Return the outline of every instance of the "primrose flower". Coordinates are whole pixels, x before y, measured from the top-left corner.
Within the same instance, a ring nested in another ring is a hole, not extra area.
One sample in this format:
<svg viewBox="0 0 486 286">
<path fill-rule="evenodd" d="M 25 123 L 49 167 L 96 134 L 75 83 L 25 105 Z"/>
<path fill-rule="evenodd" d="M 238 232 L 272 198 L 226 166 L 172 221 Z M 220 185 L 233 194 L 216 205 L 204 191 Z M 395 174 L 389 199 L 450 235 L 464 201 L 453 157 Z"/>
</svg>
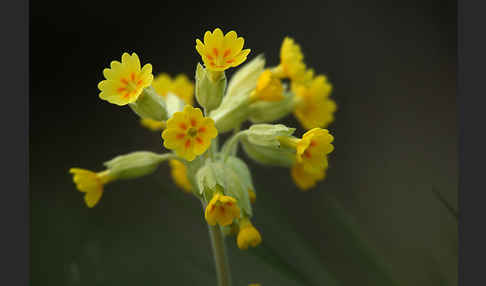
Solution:
<svg viewBox="0 0 486 286">
<path fill-rule="evenodd" d="M 262 238 L 260 234 L 257 229 L 253 226 L 248 218 L 244 218 L 240 221 L 239 225 L 240 229 L 237 238 L 237 245 L 240 249 L 244 250 L 248 249 L 251 245 L 251 247 L 255 247 L 259 245 L 262 241 Z"/>
<path fill-rule="evenodd" d="M 88 170 L 77 168 L 72 168 L 68 171 L 73 175 L 73 181 L 76 185 L 77 189 L 81 192 L 85 193 L 84 199 L 87 206 L 90 208 L 94 207 L 99 201 L 101 199 L 103 192 L 103 186 L 115 178 L 109 177 L 109 171 L 105 171 L 96 173 Z"/>
<path fill-rule="evenodd" d="M 204 43 L 200 40 L 196 38 L 196 49 L 201 56 L 206 68 L 213 71 L 223 71 L 229 68 L 238 66 L 246 60 L 247 56 L 250 52 L 250 49 L 242 50 L 244 43 L 244 38 L 238 37 L 236 31 L 231 31 L 224 35 L 220 28 L 216 28 L 213 32 L 207 31 L 204 36 Z"/>
<path fill-rule="evenodd" d="M 300 47 L 293 39 L 289 37 L 285 37 L 282 44 L 280 52 L 280 64 L 275 70 L 276 75 L 282 78 L 289 78 L 294 81 L 295 80 L 299 80 L 305 75 L 306 67 L 304 61 L 303 62 L 304 57 Z"/>
<path fill-rule="evenodd" d="M 333 151 L 334 147 L 331 143 L 334 139 L 327 129 L 315 128 L 308 131 L 303 135 L 302 139 L 298 141 L 296 148 L 296 158 L 298 163 L 301 163 L 306 170 L 317 170 L 322 169 L 327 167 L 327 155 Z"/>
<path fill-rule="evenodd" d="M 211 200 L 207 206 L 205 212 L 205 218 L 208 223 L 213 226 L 217 223 L 221 226 L 227 226 L 231 224 L 235 218 L 240 218 L 240 209 L 237 205 L 236 199 L 230 196 L 223 195 L 219 193 L 216 193 Z"/>
<path fill-rule="evenodd" d="M 300 84 L 296 84 L 292 86 L 293 91 L 296 96 L 296 106 L 294 112 L 295 117 L 296 117 L 305 129 L 311 129 L 317 127 L 325 127 L 334 120 L 334 115 L 333 115 L 337 108 L 336 103 L 331 99 L 329 97 L 332 87 L 327 81 L 327 77 L 320 75 L 311 80 L 308 85 Z"/>
<path fill-rule="evenodd" d="M 154 78 L 152 86 L 158 94 L 164 97 L 170 92 L 174 94 L 181 99 L 187 104 L 192 105 L 194 104 L 194 85 L 189 79 L 186 75 L 182 74 L 177 75 L 173 80 L 167 73 L 163 73 Z"/>
<path fill-rule="evenodd" d="M 150 118 L 141 118 L 140 120 L 140 124 L 145 127 L 153 131 L 160 131 L 164 129 L 166 125 L 166 122 L 164 121 L 160 121 L 154 120 Z"/>
<path fill-rule="evenodd" d="M 196 156 L 203 154 L 209 147 L 212 139 L 216 137 L 218 133 L 215 127 L 213 119 L 207 117 L 203 117 L 201 110 L 186 104 L 183 111 L 174 113 L 174 114 L 167 122 L 167 126 L 162 135 L 165 147 L 175 151 L 177 155 L 189 161 L 194 160 Z"/>
<path fill-rule="evenodd" d="M 334 139 L 327 129 L 315 128 L 306 132 L 301 139 L 289 136 L 280 136 L 278 139 L 281 144 L 295 149 L 296 153 L 295 158 L 296 163 L 301 164 L 304 169 L 308 172 L 316 172 L 326 168 L 328 163 L 326 156 L 334 150 L 334 146 L 331 144 Z"/>
<path fill-rule="evenodd" d="M 192 186 L 187 176 L 187 167 L 181 162 L 177 160 L 170 160 L 169 162 L 171 169 L 171 174 L 173 179 L 177 186 L 181 188 L 184 192 L 190 193 L 192 190 Z"/>
<path fill-rule="evenodd" d="M 283 93 L 283 86 L 280 79 L 274 76 L 271 70 L 267 69 L 260 75 L 257 82 L 256 89 L 252 92 L 250 96 L 253 100 L 272 101 L 279 101 L 284 98 Z"/>
<path fill-rule="evenodd" d="M 121 63 L 117 61 L 112 61 L 110 67 L 103 70 L 103 74 L 106 80 L 101 81 L 98 85 L 100 92 L 99 97 L 104 100 L 117 105 L 122 106 L 136 101 L 142 92 L 144 88 L 149 87 L 153 80 L 152 69 L 151 64 L 145 64 L 142 69 L 141 66 L 140 61 L 136 53 L 129 54 L 125 52 L 122 56 Z"/>
<path fill-rule="evenodd" d="M 291 172 L 291 176 L 295 183 L 301 190 L 305 191 L 315 186 L 317 182 L 325 178 L 325 172 L 327 168 L 323 168 L 319 170 L 311 172 L 307 171 L 303 163 L 297 163 L 292 167 Z"/>
</svg>

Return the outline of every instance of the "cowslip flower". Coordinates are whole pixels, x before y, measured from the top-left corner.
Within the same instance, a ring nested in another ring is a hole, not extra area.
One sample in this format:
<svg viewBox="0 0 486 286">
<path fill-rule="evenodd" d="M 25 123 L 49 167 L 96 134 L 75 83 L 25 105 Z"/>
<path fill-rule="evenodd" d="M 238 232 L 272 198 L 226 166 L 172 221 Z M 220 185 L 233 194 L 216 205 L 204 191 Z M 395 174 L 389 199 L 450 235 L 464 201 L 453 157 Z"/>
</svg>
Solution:
<svg viewBox="0 0 486 286">
<path fill-rule="evenodd" d="M 333 142 L 334 138 L 327 129 L 313 128 L 304 134 L 301 139 L 289 136 L 288 137 L 284 136 L 277 138 L 281 144 L 295 149 L 295 162 L 303 167 L 307 172 L 316 172 L 326 168 L 328 164 L 327 155 L 333 151 L 334 147 L 331 143 Z"/>
<path fill-rule="evenodd" d="M 164 129 L 166 125 L 166 122 L 164 121 L 160 121 L 154 120 L 150 118 L 141 118 L 140 120 L 140 124 L 145 127 L 153 131 L 160 131 Z"/>
<path fill-rule="evenodd" d="M 298 84 L 292 85 L 292 90 L 296 97 L 296 106 L 294 111 L 294 115 L 299 121 L 305 129 L 311 129 L 317 127 L 325 127 L 334 120 L 334 113 L 337 108 L 336 104 L 329 96 L 332 90 L 331 84 L 327 82 L 327 78 L 323 75 L 320 75 L 309 81 L 309 84 Z"/>
<path fill-rule="evenodd" d="M 198 156 L 204 153 L 209 148 L 212 139 L 216 137 L 218 133 L 215 127 L 213 119 L 203 116 L 201 110 L 186 104 L 183 111 L 174 113 L 174 114 L 167 122 L 167 127 L 162 133 L 162 137 L 164 141 L 164 146 L 169 149 L 174 150 L 177 155 L 189 161 L 194 160 Z"/>
<path fill-rule="evenodd" d="M 152 69 L 152 64 L 145 64 L 142 69 L 141 66 L 140 61 L 136 53 L 129 54 L 124 52 L 121 59 L 121 62 L 116 61 L 112 61 L 110 67 L 103 70 L 103 74 L 106 80 L 101 81 L 98 85 L 100 92 L 99 97 L 104 100 L 117 105 L 122 106 L 136 101 L 142 92 L 144 88 L 150 86 L 153 80 Z"/>
<path fill-rule="evenodd" d="M 268 101 L 272 102 L 273 101 L 279 101 L 284 98 L 283 93 L 283 86 L 281 81 L 279 78 L 275 77 L 271 70 L 267 69 L 259 76 L 255 90 L 251 93 L 250 97 L 253 101 L 257 100 Z"/>
<path fill-rule="evenodd" d="M 173 80 L 167 73 L 163 73 L 155 77 L 153 81 L 152 86 L 158 94 L 164 97 L 170 92 L 174 94 L 181 99 L 187 104 L 194 105 L 194 85 L 185 74 L 178 74 Z"/>
<path fill-rule="evenodd" d="M 280 54 L 280 63 L 278 67 L 274 71 L 275 75 L 282 78 L 287 78 L 298 81 L 305 75 L 306 67 L 304 61 L 304 57 L 300 47 L 293 39 L 289 37 L 285 37 L 282 43 Z"/>
<path fill-rule="evenodd" d="M 227 226 L 231 224 L 235 218 L 240 218 L 240 208 L 238 207 L 236 199 L 230 196 L 223 195 L 217 192 L 212 198 L 206 208 L 205 213 L 205 218 L 209 225 L 213 226 L 217 224 L 221 226 Z"/>
<path fill-rule="evenodd" d="M 298 163 L 301 163 L 306 170 L 320 170 L 327 167 L 327 155 L 333 151 L 335 147 L 331 144 L 334 139 L 327 129 L 315 128 L 306 132 L 298 142 L 296 148 L 296 158 Z"/>
<path fill-rule="evenodd" d="M 68 171 L 73 175 L 73 181 L 76 185 L 77 189 L 81 192 L 85 193 L 84 199 L 87 206 L 90 208 L 94 207 L 99 201 L 101 199 L 103 192 L 103 188 L 106 183 L 110 182 L 113 178 L 109 176 L 109 171 L 105 171 L 96 173 L 89 170 L 78 168 L 72 168 Z"/>
<path fill-rule="evenodd" d="M 171 175 L 176 185 L 189 194 L 192 190 L 192 185 L 189 180 L 187 176 L 187 167 L 181 162 L 177 160 L 170 160 L 169 162 L 171 169 Z"/>
<path fill-rule="evenodd" d="M 237 238 L 237 245 L 239 249 L 245 250 L 249 248 L 251 245 L 251 247 L 255 247 L 259 245 L 262 241 L 262 237 L 258 231 L 252 224 L 248 218 L 244 218 L 240 220 L 239 225 L 239 232 Z"/>
<path fill-rule="evenodd" d="M 319 170 L 310 172 L 305 169 L 304 164 L 298 163 L 291 168 L 291 176 L 296 185 L 302 190 L 305 191 L 315 186 L 318 181 L 325 179 L 325 173 L 327 168 L 323 168 Z"/>
<path fill-rule="evenodd" d="M 244 38 L 238 37 L 236 31 L 231 31 L 224 35 L 220 28 L 216 28 L 213 32 L 207 31 L 204 36 L 204 43 L 200 40 L 196 38 L 196 51 L 200 54 L 207 69 L 213 71 L 223 71 L 229 68 L 238 66 L 245 61 L 251 49 L 242 49 L 244 45 Z"/>
</svg>

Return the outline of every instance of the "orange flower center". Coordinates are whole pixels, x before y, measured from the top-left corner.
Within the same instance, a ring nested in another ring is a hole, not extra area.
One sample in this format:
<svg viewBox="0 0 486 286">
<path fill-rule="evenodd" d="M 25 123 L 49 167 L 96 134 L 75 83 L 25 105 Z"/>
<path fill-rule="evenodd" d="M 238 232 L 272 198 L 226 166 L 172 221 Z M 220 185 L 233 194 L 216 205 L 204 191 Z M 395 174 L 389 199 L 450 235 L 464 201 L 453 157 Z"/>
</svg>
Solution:
<svg viewBox="0 0 486 286">
<path fill-rule="evenodd" d="M 187 133 L 189 136 L 194 138 L 194 137 L 198 135 L 198 130 L 196 128 L 192 127 L 187 131 Z"/>
<path fill-rule="evenodd" d="M 142 84 L 142 79 L 137 79 L 137 77 L 134 72 L 132 72 L 129 78 L 121 78 L 120 82 L 121 81 L 122 85 L 117 91 L 121 94 L 123 94 L 123 97 L 127 98 L 134 94 L 140 87 Z"/>
<path fill-rule="evenodd" d="M 231 49 L 227 49 L 223 52 L 216 48 L 213 48 L 211 52 L 211 53 L 206 54 L 207 58 L 211 61 L 209 63 L 211 67 L 222 68 L 226 67 L 227 65 L 232 63 L 235 60 L 228 57 L 231 53 Z"/>
</svg>

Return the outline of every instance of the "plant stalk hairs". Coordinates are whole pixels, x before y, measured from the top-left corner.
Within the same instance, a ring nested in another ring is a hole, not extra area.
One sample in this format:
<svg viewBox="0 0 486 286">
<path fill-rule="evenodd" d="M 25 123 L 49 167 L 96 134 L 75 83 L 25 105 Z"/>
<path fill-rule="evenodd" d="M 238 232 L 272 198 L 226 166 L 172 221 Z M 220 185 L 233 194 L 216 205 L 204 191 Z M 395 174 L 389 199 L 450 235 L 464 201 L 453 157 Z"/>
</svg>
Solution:
<svg viewBox="0 0 486 286">
<path fill-rule="evenodd" d="M 251 49 L 243 49 L 244 39 L 233 30 L 225 34 L 218 28 L 204 34 L 203 42 L 197 38 L 195 47 L 205 66 L 198 63 L 195 72 L 195 84 L 184 75 L 179 75 L 174 78 L 167 74 L 160 74 L 154 78 L 151 64 L 142 65 L 137 54 L 124 53 L 120 61 L 112 61 L 109 68 L 103 70 L 104 79 L 98 85 L 101 99 L 119 106 L 128 105 L 140 118 L 141 125 L 155 132 L 162 132 L 161 136 L 164 146 L 169 152 L 161 154 L 145 151 L 138 151 L 116 157 L 104 163 L 105 169 L 99 172 L 76 168 L 69 169 L 78 190 L 84 193 L 85 204 L 91 208 L 99 204 L 105 185 L 117 180 L 136 178 L 152 174 L 162 162 L 169 161 L 174 182 L 185 192 L 191 194 L 201 201 L 205 218 L 209 227 L 219 286 L 230 285 L 231 281 L 228 261 L 225 253 L 224 236 L 236 236 L 237 246 L 242 250 L 258 246 L 262 241 L 262 236 L 252 223 L 252 204 L 256 199 L 257 193 L 252 180 L 251 172 L 246 163 L 236 155 L 239 144 L 248 157 L 261 164 L 289 168 L 291 176 L 300 190 L 309 190 L 319 181 L 324 179 L 328 165 L 328 156 L 333 150 L 333 137 L 325 127 L 333 121 L 336 104 L 330 97 L 332 87 L 325 75 L 314 75 L 314 71 L 306 67 L 300 46 L 288 37 L 284 38 L 280 51 L 280 63 L 273 67 L 266 67 L 264 55 L 258 55 L 238 69 L 228 82 L 224 70 L 239 66 L 247 60 Z M 293 136 L 295 129 L 281 124 L 272 124 L 292 113 L 307 131 L 301 138 Z M 226 132 L 234 133 L 223 145 L 218 140 L 218 135 Z M 253 124 L 247 129 L 241 129 L 242 124 L 247 121 Z M 194 105 L 194 94 L 197 102 L 202 109 Z"/>
</svg>

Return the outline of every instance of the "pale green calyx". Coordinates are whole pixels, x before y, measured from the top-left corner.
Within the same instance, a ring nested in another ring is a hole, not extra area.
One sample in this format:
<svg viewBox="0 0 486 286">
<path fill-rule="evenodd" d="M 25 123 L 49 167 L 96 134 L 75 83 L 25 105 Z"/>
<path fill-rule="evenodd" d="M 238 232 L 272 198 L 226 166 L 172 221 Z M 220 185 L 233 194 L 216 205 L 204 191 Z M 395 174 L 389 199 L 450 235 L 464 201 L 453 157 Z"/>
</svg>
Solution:
<svg viewBox="0 0 486 286">
<path fill-rule="evenodd" d="M 215 125 L 219 133 L 224 133 L 230 131 L 235 128 L 239 127 L 249 116 L 249 111 L 250 99 L 249 94 L 239 96 L 225 97 L 221 105 L 210 113 L 210 117 L 215 121 Z"/>
<path fill-rule="evenodd" d="M 262 164 L 269 165 L 287 167 L 291 167 L 296 163 L 295 156 L 295 149 L 289 147 L 283 146 L 263 146 L 259 144 L 253 144 L 246 138 L 241 140 L 243 149 L 248 156 L 254 160 Z"/>
<path fill-rule="evenodd" d="M 226 77 L 224 73 L 222 73 L 222 76 L 215 81 L 211 80 L 209 72 L 199 63 L 197 65 L 195 79 L 196 80 L 195 87 L 195 94 L 197 102 L 208 112 L 217 108 L 221 104 L 226 86 Z"/>
<path fill-rule="evenodd" d="M 260 54 L 249 62 L 244 65 L 234 73 L 230 80 L 228 84 L 227 93 L 228 97 L 238 96 L 248 94 L 255 89 L 257 84 L 258 78 L 264 70 L 265 62 L 264 55 Z"/>
<path fill-rule="evenodd" d="M 166 120 L 168 117 L 167 109 L 166 108 L 166 104 L 162 96 L 158 95 L 151 86 L 144 89 L 142 93 L 138 98 L 136 102 L 129 104 L 130 108 L 139 116 L 142 118 L 147 118 L 152 119 L 158 121 Z"/>
<path fill-rule="evenodd" d="M 144 151 L 137 151 L 127 154 L 118 156 L 109 161 L 105 162 L 104 164 L 109 171 L 111 176 L 118 179 L 131 179 L 141 177 L 150 174 L 155 171 L 160 163 L 173 157 L 176 155 L 170 154 L 157 154 L 152 152 Z"/>
<path fill-rule="evenodd" d="M 196 182 L 200 195 L 204 195 L 205 192 L 213 192 L 216 188 L 218 184 L 222 189 L 226 188 L 226 181 L 224 175 L 224 171 L 221 162 L 207 159 L 204 164 L 197 172 L 195 178 L 196 178 Z"/>
<path fill-rule="evenodd" d="M 246 138 L 249 144 L 252 144 L 257 146 L 261 146 L 277 148 L 280 147 L 280 141 L 277 139 L 280 137 L 286 137 L 292 135 L 296 128 L 290 128 L 282 124 L 253 124 L 246 132 Z"/>
<path fill-rule="evenodd" d="M 231 168 L 237 174 L 241 181 L 244 186 L 244 189 L 249 190 L 256 192 L 253 183 L 250 170 L 249 169 L 246 163 L 242 160 L 235 156 L 229 156 L 225 162 L 225 164 Z"/>
<path fill-rule="evenodd" d="M 168 116 L 168 118 L 172 117 L 172 116 L 175 112 L 179 112 L 183 110 L 185 105 L 185 103 L 182 99 L 171 92 L 168 92 L 165 97 L 166 108 Z"/>
<path fill-rule="evenodd" d="M 296 103 L 295 96 L 291 91 L 287 91 L 283 93 L 284 97 L 282 100 L 274 102 L 262 101 L 258 101 L 250 105 L 250 113 L 249 120 L 254 123 L 268 122 L 268 123 L 276 121 L 285 117 L 294 111 Z"/>
</svg>

